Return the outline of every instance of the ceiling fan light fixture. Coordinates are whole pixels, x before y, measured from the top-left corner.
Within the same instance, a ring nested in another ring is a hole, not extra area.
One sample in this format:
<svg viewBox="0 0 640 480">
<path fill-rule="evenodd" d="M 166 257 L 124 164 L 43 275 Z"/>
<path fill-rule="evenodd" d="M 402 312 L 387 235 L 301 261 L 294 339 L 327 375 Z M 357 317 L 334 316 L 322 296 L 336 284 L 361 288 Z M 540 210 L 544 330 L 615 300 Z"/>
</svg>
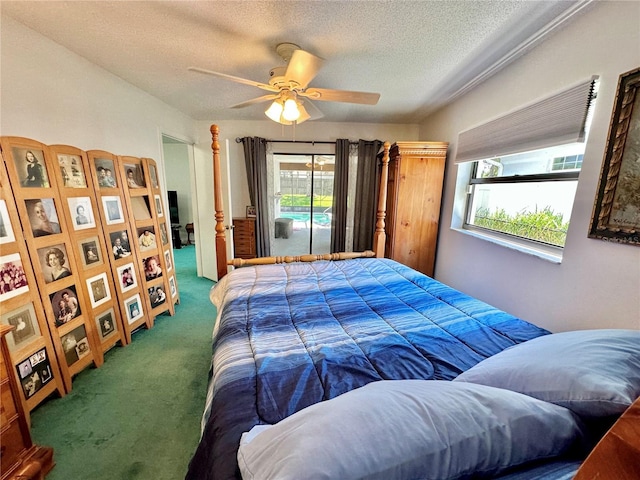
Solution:
<svg viewBox="0 0 640 480">
<path fill-rule="evenodd" d="M 292 98 L 289 98 L 285 100 L 283 109 L 282 113 L 282 117 L 286 120 L 291 122 L 295 121 L 299 119 L 301 113 L 298 107 L 296 100 Z"/>
<path fill-rule="evenodd" d="M 273 102 L 265 112 L 266 116 L 275 122 L 280 123 L 286 125 L 290 125 L 292 122 L 288 121 L 282 116 L 284 108 L 283 102 L 280 98 L 276 98 Z"/>
<path fill-rule="evenodd" d="M 302 103 L 298 103 L 298 107 L 300 114 L 296 122 L 298 124 L 302 123 L 307 120 L 311 118 L 310 114 L 308 113 Z"/>
</svg>

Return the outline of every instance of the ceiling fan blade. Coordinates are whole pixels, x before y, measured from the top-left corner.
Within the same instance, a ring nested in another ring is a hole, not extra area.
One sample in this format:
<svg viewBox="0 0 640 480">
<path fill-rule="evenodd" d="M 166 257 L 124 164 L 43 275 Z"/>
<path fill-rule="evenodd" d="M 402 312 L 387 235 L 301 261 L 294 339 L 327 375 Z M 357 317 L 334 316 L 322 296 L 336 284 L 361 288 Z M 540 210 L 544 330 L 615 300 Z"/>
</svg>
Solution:
<svg viewBox="0 0 640 480">
<path fill-rule="evenodd" d="M 298 92 L 299 96 L 311 98 L 313 100 L 326 101 L 341 102 L 362 104 L 373 105 L 377 104 L 381 94 L 375 93 L 327 89 L 319 88 L 309 88 L 302 92 Z"/>
<path fill-rule="evenodd" d="M 269 94 L 259 97 L 243 102 L 231 106 L 228 108 L 243 108 L 252 105 L 264 102 L 278 98 L 278 94 Z"/>
<path fill-rule="evenodd" d="M 279 89 L 270 85 L 243 78 L 230 75 L 209 70 L 197 67 L 189 67 L 188 70 L 200 73 L 206 74 L 233 81 L 239 83 L 256 87 L 260 88 L 264 90 L 275 92 L 279 92 Z"/>
<path fill-rule="evenodd" d="M 308 99 L 300 100 L 309 116 L 311 120 L 315 120 L 324 117 L 324 113 L 320 110 Z"/>
<path fill-rule="evenodd" d="M 289 62 L 285 74 L 286 81 L 293 81 L 299 84 L 300 88 L 305 88 L 317 74 L 324 63 L 323 59 L 303 50 L 299 49 L 293 51 L 291 58 Z"/>
</svg>

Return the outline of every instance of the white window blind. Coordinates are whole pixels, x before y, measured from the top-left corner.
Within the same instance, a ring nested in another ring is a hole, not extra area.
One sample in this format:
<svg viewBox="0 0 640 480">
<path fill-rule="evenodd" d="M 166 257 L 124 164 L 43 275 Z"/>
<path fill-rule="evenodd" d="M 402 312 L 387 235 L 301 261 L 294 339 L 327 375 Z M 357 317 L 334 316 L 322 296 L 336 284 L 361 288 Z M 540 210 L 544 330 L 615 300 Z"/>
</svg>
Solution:
<svg viewBox="0 0 640 480">
<path fill-rule="evenodd" d="M 589 80 L 567 90 L 484 124 L 460 133 L 458 139 L 456 164 L 518 153 L 570 143 L 584 142 L 590 107 L 595 96 L 597 75 Z"/>
</svg>

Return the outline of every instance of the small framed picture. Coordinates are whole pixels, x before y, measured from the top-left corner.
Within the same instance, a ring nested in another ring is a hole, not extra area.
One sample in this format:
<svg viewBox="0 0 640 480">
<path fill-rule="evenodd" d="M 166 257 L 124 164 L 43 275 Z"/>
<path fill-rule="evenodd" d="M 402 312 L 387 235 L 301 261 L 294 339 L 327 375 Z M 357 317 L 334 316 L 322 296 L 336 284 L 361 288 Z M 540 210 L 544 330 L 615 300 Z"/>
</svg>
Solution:
<svg viewBox="0 0 640 480">
<path fill-rule="evenodd" d="M 55 325 L 58 327 L 81 315 L 81 309 L 78 301 L 77 292 L 75 285 L 72 285 L 52 294 L 49 295 L 55 318 Z"/>
<path fill-rule="evenodd" d="M 100 335 L 102 340 L 105 340 L 117 331 L 114 309 L 112 308 L 94 317 L 98 328 L 97 330 Z"/>
<path fill-rule="evenodd" d="M 177 294 L 177 290 L 176 286 L 175 277 L 173 276 L 172 275 L 169 279 L 169 283 L 171 296 L 172 298 L 176 296 Z"/>
<path fill-rule="evenodd" d="M 92 308 L 95 308 L 100 305 L 107 302 L 111 299 L 106 273 L 103 272 L 86 280 L 88 290 Z"/>
<path fill-rule="evenodd" d="M 143 260 L 143 267 L 145 275 L 145 280 L 148 281 L 162 276 L 162 271 L 159 256 L 156 255 L 148 257 Z"/>
<path fill-rule="evenodd" d="M 162 217 L 163 215 L 162 203 L 160 195 L 156 195 L 158 194 L 154 195 L 156 210 L 157 215 L 158 217 Z"/>
<path fill-rule="evenodd" d="M 30 225 L 34 237 L 44 236 L 61 233 L 61 229 L 58 218 L 53 198 L 44 198 L 40 199 L 31 199 L 25 200 L 25 205 L 28 212 Z"/>
<path fill-rule="evenodd" d="M 110 237 L 113 255 L 115 260 L 122 258 L 127 257 L 131 255 L 131 248 L 130 244 L 127 230 L 122 230 L 109 233 Z"/>
<path fill-rule="evenodd" d="M 115 224 L 124 223 L 125 220 L 121 203 L 119 196 L 103 196 L 102 199 L 106 220 L 107 225 L 111 225 Z"/>
<path fill-rule="evenodd" d="M 26 398 L 30 398 L 34 395 L 53 378 L 49 359 L 45 347 L 19 363 L 16 367 L 24 394 Z"/>
<path fill-rule="evenodd" d="M 255 206 L 251 205 L 250 206 L 246 206 L 246 217 L 251 218 L 255 218 L 256 216 L 256 210 Z"/>
<path fill-rule="evenodd" d="M 125 300 L 125 308 L 127 316 L 128 323 L 131 324 L 143 317 L 143 313 L 141 301 L 139 293 Z"/>
<path fill-rule="evenodd" d="M 149 170 L 152 186 L 155 189 L 159 188 L 159 184 L 158 180 L 157 171 L 155 165 L 149 165 L 150 172 Z"/>
<path fill-rule="evenodd" d="M 171 271 L 173 267 L 172 264 L 172 259 L 170 250 L 165 250 L 164 253 L 165 260 L 165 264 L 167 272 Z"/>
<path fill-rule="evenodd" d="M 155 236 L 155 230 L 153 226 L 147 226 L 143 227 L 137 228 L 138 240 L 138 244 L 142 252 L 150 250 L 158 248 L 157 247 Z"/>
<path fill-rule="evenodd" d="M 66 248 L 64 244 L 59 244 L 44 248 L 41 248 L 37 250 L 42 272 L 46 283 L 51 283 L 64 278 L 71 276 L 72 274 L 69 264 Z"/>
<path fill-rule="evenodd" d="M 98 183 L 101 188 L 117 188 L 118 185 L 116 177 L 114 173 L 115 171 L 114 162 L 109 159 L 102 159 L 96 158 L 94 161 L 95 169 L 95 173 Z"/>
<path fill-rule="evenodd" d="M 70 188 L 87 188 L 86 180 L 82 164 L 82 159 L 79 155 L 63 154 L 59 154 L 57 155 L 64 186 Z"/>
<path fill-rule="evenodd" d="M 119 280 L 120 284 L 120 288 L 123 293 L 133 289 L 137 286 L 136 276 L 133 263 L 129 263 L 124 265 L 117 268 L 117 276 Z"/>
<path fill-rule="evenodd" d="M 90 348 L 86 333 L 85 325 L 81 325 L 61 337 L 61 343 L 65 354 L 65 358 L 68 366 L 72 365 L 90 353 Z"/>
<path fill-rule="evenodd" d="M 11 223 L 7 207 L 5 200 L 0 199 L 0 244 L 10 243 L 15 241 L 15 237 Z"/>
<path fill-rule="evenodd" d="M 0 302 L 7 300 L 26 292 L 29 290 L 27 279 L 19 253 L 15 253 L 0 257 Z"/>
<path fill-rule="evenodd" d="M 98 237 L 94 236 L 82 240 L 78 242 L 81 254 L 80 256 L 82 263 L 84 269 L 100 265 L 103 263 L 103 258 Z"/>
<path fill-rule="evenodd" d="M 155 286 L 148 288 L 148 293 L 151 305 L 151 308 L 155 308 L 163 304 L 166 300 L 166 293 L 164 292 L 164 288 L 161 284 L 160 286 Z"/>
<path fill-rule="evenodd" d="M 160 231 L 162 244 L 163 246 L 168 244 L 168 237 L 166 225 L 165 223 L 161 223 L 160 226 Z"/>
<path fill-rule="evenodd" d="M 7 342 L 11 351 L 22 347 L 28 345 L 31 340 L 37 338 L 41 335 L 34 308 L 33 303 L 29 303 L 9 312 L 3 313 L 1 317 L 1 322 L 6 325 L 11 325 L 15 327 L 14 330 L 7 335 Z"/>
<path fill-rule="evenodd" d="M 50 187 L 49 179 L 44 158 L 44 151 L 35 149 L 19 147 L 13 147 L 12 152 L 15 165 L 20 179 L 20 186 L 30 188 L 46 188 Z"/>
<path fill-rule="evenodd" d="M 90 198 L 88 197 L 70 197 L 67 199 L 68 203 L 74 230 L 80 230 L 92 228 L 95 228 L 96 224 L 94 218 Z"/>
<path fill-rule="evenodd" d="M 143 172 L 142 165 L 138 164 L 124 164 L 124 170 L 125 170 L 127 186 L 131 189 L 138 188 L 145 188 L 146 185 Z"/>
</svg>

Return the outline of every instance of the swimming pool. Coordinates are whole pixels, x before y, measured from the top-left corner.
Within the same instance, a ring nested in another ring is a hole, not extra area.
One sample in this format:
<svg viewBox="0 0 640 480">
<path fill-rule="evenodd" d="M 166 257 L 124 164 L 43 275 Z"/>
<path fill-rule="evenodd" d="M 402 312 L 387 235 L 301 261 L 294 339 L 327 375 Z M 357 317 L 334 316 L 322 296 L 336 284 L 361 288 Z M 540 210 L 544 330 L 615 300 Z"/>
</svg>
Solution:
<svg viewBox="0 0 640 480">
<path fill-rule="evenodd" d="M 302 222 L 306 224 L 310 221 L 310 212 L 281 212 L 280 217 L 286 218 L 290 218 L 294 220 L 294 222 Z M 320 226 L 329 226 L 331 223 L 331 215 L 328 213 L 313 213 L 313 223 Z"/>
</svg>

